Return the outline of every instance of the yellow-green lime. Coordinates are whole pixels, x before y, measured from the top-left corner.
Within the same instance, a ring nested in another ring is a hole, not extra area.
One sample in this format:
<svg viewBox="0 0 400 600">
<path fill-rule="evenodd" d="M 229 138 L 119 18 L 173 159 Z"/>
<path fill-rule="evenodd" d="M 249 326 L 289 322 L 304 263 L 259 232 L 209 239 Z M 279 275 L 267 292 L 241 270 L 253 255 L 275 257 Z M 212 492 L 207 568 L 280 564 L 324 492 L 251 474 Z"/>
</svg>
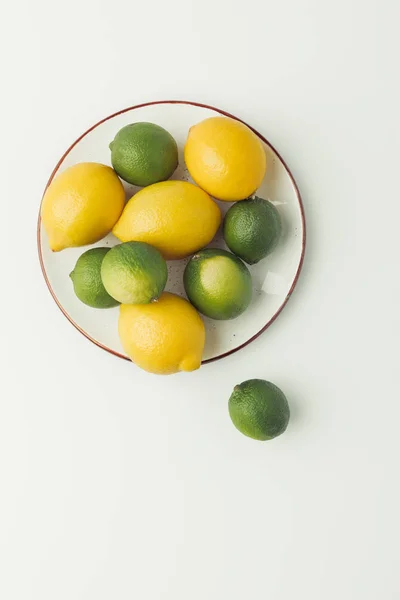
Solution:
<svg viewBox="0 0 400 600">
<path fill-rule="evenodd" d="M 263 441 L 272 439 L 280 435 L 286 430 L 290 416 L 290 409 L 286 398 L 282 391 L 275 385 L 270 382 L 259 379 L 252 379 L 243 382 L 235 387 L 229 401 L 229 412 L 233 423 L 238 430 L 245 435 L 254 439 Z"/>
<path fill-rule="evenodd" d="M 249 270 L 240 259 L 225 250 L 215 249 L 205 249 L 196 253 L 187 264 L 184 274 L 184 284 L 187 295 L 191 303 L 203 314 L 214 319 L 223 320 L 235 318 L 244 312 L 250 303 L 252 295 L 252 282 Z"/>
<path fill-rule="evenodd" d="M 116 172 L 123 180 L 138 186 L 147 186 L 157 182 L 167 180 L 175 170 L 178 164 L 178 151 L 176 142 L 168 131 L 156 124 L 145 122 L 138 122 L 126 126 L 121 129 L 110 144 L 112 165 Z"/>
<path fill-rule="evenodd" d="M 105 255 L 109 252 L 109 248 L 101 247 L 97 247 L 89 250 L 83 253 L 77 261 L 74 269 L 70 274 L 76 296 L 84 303 L 89 306 L 95 308 L 107 308 L 114 307 L 120 303 L 108 294 L 102 282 L 101 275 L 101 266 Z"/>
<path fill-rule="evenodd" d="M 101 277 L 105 288 L 110 295 L 121 303 L 126 304 L 145 304 L 159 298 L 166 284 L 168 276 L 167 266 L 165 261 L 158 250 L 148 244 L 141 242 L 126 242 L 113 247 L 106 255 L 101 266 Z"/>
<path fill-rule="evenodd" d="M 223 232 L 225 241 L 230 250 L 248 264 L 255 264 L 273 251 L 278 244 L 282 231 L 282 224 L 280 215 L 277 208 L 270 202 L 256 196 L 247 200 L 236 203 L 227 211 L 224 221 Z"/>
</svg>

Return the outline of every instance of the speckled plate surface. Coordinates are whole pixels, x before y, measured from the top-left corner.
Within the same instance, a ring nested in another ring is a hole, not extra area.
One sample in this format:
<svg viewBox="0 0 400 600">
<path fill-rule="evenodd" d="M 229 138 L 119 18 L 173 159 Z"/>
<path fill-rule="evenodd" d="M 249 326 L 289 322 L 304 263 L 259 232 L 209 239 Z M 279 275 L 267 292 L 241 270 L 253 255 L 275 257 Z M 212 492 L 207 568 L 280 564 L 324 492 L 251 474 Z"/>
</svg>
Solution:
<svg viewBox="0 0 400 600">
<path fill-rule="evenodd" d="M 280 211 L 284 225 L 284 234 L 278 246 L 272 254 L 256 265 L 250 267 L 253 280 L 254 291 L 252 303 L 246 312 L 233 321 L 215 321 L 205 318 L 207 337 L 203 363 L 222 358 L 240 349 L 260 335 L 277 317 L 287 302 L 297 282 L 303 261 L 305 246 L 305 218 L 299 190 L 286 164 L 276 151 L 261 134 L 255 131 L 263 143 L 269 160 L 267 174 L 257 194 L 273 202 Z M 123 126 L 136 121 L 147 121 L 156 123 L 167 129 L 176 139 L 179 149 L 179 166 L 171 178 L 191 181 L 183 161 L 183 149 L 189 127 L 208 117 L 222 114 L 237 118 L 221 110 L 191 102 L 177 101 L 162 101 L 131 107 L 108 117 L 92 127 L 73 143 L 60 160 L 52 174 L 47 185 L 51 182 L 55 175 L 70 166 L 79 162 L 92 161 L 110 165 L 109 143 Z M 38 226 L 38 251 L 44 278 L 55 301 L 66 317 L 81 333 L 98 346 L 117 356 L 127 359 L 118 337 L 117 325 L 119 308 L 96 310 L 83 305 L 75 296 L 69 275 L 80 255 L 88 247 L 69 249 L 56 253 L 51 252 L 39 215 Z M 182 278 L 186 261 L 171 261 L 169 265 L 169 280 L 166 289 L 185 297 Z M 113 246 L 119 241 L 111 234 L 94 246 Z M 219 232 L 210 246 L 225 248 L 222 237 Z M 125 184 L 127 199 L 139 188 Z M 230 208 L 231 203 L 219 203 L 224 214 Z"/>
</svg>

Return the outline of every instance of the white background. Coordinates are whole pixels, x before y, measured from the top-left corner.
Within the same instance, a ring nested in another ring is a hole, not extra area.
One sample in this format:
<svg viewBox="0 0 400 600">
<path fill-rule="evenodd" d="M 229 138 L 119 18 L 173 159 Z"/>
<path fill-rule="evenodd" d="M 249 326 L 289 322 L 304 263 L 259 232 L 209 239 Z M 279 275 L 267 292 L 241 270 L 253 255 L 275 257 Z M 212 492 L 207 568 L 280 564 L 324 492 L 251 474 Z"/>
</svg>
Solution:
<svg viewBox="0 0 400 600">
<path fill-rule="evenodd" d="M 399 381 L 399 162 L 400 158 L 398 0 L 299 0 L 227 2 L 71 0 L 64 2 L 24 0 L 1 8 L 1 237 L 0 562 L 0 597 L 5 600 L 246 600 L 394 600 L 399 598 L 399 504 L 400 404 Z M 171 98 L 196 100 L 224 108 L 252 124 L 276 146 L 290 165 L 302 191 L 308 221 L 308 246 L 303 273 L 296 292 L 275 324 L 246 350 L 194 373 L 164 378 L 150 376 L 94 347 L 74 330 L 53 302 L 41 276 L 36 251 L 36 218 L 42 191 L 52 169 L 67 146 L 92 123 L 123 107 L 146 101 Z M 233 385 L 252 376 L 270 379 L 287 392 L 293 416 L 286 434 L 272 442 L 259 443 L 241 436 L 230 423 L 226 405 Z"/>
</svg>

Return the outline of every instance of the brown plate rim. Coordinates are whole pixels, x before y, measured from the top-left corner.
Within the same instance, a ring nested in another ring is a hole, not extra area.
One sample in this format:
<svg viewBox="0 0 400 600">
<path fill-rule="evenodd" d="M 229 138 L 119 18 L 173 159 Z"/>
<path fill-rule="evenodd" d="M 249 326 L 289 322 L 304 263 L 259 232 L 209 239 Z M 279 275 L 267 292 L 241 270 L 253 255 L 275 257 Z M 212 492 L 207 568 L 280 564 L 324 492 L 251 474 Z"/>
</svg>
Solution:
<svg viewBox="0 0 400 600">
<path fill-rule="evenodd" d="M 279 308 L 263 327 L 255 334 L 243 343 L 228 351 L 217 356 L 202 361 L 202 365 L 219 360 L 237 352 L 248 345 L 260 336 L 276 319 L 286 305 L 294 290 L 297 283 L 303 266 L 306 243 L 306 226 L 304 206 L 298 186 L 288 166 L 280 154 L 270 142 L 254 128 L 241 119 L 223 110 L 210 105 L 193 101 L 181 100 L 159 100 L 138 104 L 118 111 L 102 119 L 88 129 L 73 142 L 59 160 L 52 172 L 46 185 L 42 198 L 62 163 L 66 157 L 71 151 L 86 135 L 105 122 L 127 112 L 148 106 L 163 104 L 177 104 L 190 105 L 208 109 L 241 122 L 248 126 L 279 158 L 286 170 L 293 185 L 300 208 L 303 234 L 302 239 L 302 250 L 298 267 L 290 289 L 285 299 Z M 128 357 L 106 346 L 91 336 L 78 325 L 67 312 L 58 299 L 49 281 L 44 264 L 41 248 L 41 206 L 40 204 L 37 226 L 37 243 L 39 260 L 43 276 L 52 297 L 63 314 L 80 333 L 98 347 L 118 357 L 130 361 Z"/>
</svg>

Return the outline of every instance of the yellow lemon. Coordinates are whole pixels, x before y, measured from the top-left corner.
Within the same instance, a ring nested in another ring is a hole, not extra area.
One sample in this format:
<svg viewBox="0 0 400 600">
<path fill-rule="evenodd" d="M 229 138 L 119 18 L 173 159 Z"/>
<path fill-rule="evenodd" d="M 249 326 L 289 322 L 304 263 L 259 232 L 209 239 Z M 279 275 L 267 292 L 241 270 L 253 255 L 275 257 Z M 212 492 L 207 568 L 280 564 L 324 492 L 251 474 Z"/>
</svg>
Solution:
<svg viewBox="0 0 400 600">
<path fill-rule="evenodd" d="M 54 251 L 59 251 L 69 247 L 75 247 L 93 243 L 103 238 L 112 228 L 120 216 L 124 207 L 125 195 L 123 185 L 114 171 L 110 167 L 97 163 L 79 163 L 65 170 L 54 179 L 46 191 L 42 201 L 41 214 L 44 228 L 49 238 L 50 248 Z"/>
<path fill-rule="evenodd" d="M 204 190 L 219 200 L 230 201 L 236 201 L 246 199 L 255 192 L 260 185 L 264 177 L 266 169 L 266 154 L 260 139 L 244 124 L 236 120 L 225 117 L 211 117 L 190 128 L 184 151 L 184 156 L 187 167 L 194 181 Z"/>
<path fill-rule="evenodd" d="M 135 305 L 121 305 L 119 320 L 119 335 L 124 349 L 133 362 L 146 371 L 157 374 L 171 374 L 180 371 L 192 371 L 200 368 L 205 341 L 205 330 L 203 322 L 197 312 L 189 302 L 174 294 L 164 292 L 158 300 L 149 304 Z"/>
<path fill-rule="evenodd" d="M 221 222 L 221 214 L 219 208 L 206 192 L 191 183 L 180 181 L 166 181 L 151 185 L 137 192 L 128 202 L 119 220 L 113 229 L 113 234 L 123 242 L 130 241 L 139 241 L 147 243 L 157 248 L 166 259 L 180 259 L 192 254 L 209 243 L 214 237 Z"/>
</svg>

